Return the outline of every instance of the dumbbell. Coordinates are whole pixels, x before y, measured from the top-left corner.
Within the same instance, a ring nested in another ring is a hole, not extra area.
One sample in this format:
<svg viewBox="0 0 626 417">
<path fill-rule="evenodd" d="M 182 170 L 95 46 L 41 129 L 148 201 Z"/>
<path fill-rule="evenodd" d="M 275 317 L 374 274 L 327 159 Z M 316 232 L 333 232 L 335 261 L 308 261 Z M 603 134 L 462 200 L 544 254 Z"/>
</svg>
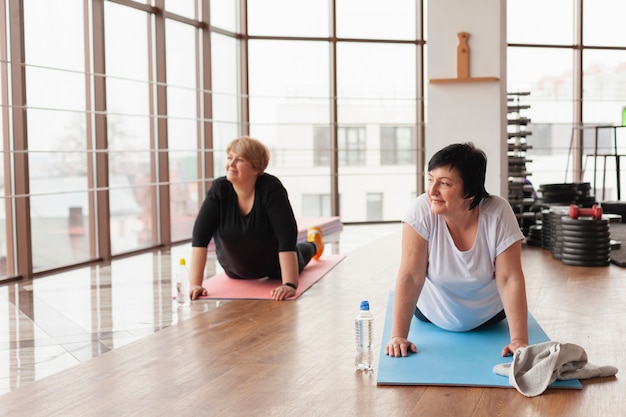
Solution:
<svg viewBox="0 0 626 417">
<path fill-rule="evenodd" d="M 582 208 L 572 204 L 569 208 L 569 217 L 576 220 L 580 216 L 590 216 L 595 219 L 601 219 L 603 214 L 602 207 L 597 205 L 593 205 L 592 208 Z"/>
</svg>

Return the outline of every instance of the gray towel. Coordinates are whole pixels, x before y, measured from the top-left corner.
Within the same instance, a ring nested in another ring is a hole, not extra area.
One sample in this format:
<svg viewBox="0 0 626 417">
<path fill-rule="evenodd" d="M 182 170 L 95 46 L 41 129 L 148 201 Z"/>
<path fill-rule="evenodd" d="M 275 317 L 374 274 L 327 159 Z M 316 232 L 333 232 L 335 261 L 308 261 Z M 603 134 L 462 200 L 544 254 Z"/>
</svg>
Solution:
<svg viewBox="0 0 626 417">
<path fill-rule="evenodd" d="M 611 366 L 598 366 L 588 363 L 586 351 L 581 347 L 574 344 L 553 342 L 545 342 L 518 349 L 515 353 L 512 362 L 496 365 L 493 370 L 496 374 L 509 377 L 510 382 L 519 392 L 528 397 L 532 397 L 542 394 L 550 384 L 557 380 L 578 379 L 613 376 L 617 374 L 618 368 Z"/>
</svg>

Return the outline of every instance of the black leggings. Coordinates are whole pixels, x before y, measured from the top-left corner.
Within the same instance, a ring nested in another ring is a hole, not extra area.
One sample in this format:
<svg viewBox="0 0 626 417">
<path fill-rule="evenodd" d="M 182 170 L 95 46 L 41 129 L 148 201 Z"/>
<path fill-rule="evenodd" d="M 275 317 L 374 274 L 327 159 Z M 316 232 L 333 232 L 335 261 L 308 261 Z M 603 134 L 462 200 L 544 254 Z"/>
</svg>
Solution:
<svg viewBox="0 0 626 417">
<path fill-rule="evenodd" d="M 296 251 L 298 262 L 298 272 L 301 273 L 306 266 L 311 260 L 317 251 L 316 245 L 312 242 L 302 242 L 296 244 Z M 231 272 L 227 270 L 225 270 L 226 275 L 230 278 L 237 279 L 256 279 L 254 278 L 245 278 Z M 282 274 L 280 270 L 280 265 L 278 265 L 278 270 L 276 277 L 272 276 L 269 278 L 274 279 L 282 279 Z"/>
<path fill-rule="evenodd" d="M 487 326 L 498 323 L 506 318 L 505 311 L 501 310 L 500 312 L 495 315 L 495 316 L 488 320 L 484 323 L 471 330 L 474 330 L 484 326 Z M 422 313 L 420 309 L 416 305 L 414 316 L 421 321 L 431 323 L 431 321 Z"/>
<path fill-rule="evenodd" d="M 316 245 L 312 242 L 301 242 L 296 245 L 296 249 L 298 260 L 298 267 L 300 273 L 310 261 L 317 251 Z"/>
</svg>

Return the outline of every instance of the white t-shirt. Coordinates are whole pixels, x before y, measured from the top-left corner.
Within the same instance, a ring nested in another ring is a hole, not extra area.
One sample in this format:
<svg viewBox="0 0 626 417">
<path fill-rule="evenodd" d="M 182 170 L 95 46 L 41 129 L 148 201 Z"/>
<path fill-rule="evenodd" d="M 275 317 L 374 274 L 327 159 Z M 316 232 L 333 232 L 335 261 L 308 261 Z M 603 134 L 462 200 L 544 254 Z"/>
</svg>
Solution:
<svg viewBox="0 0 626 417">
<path fill-rule="evenodd" d="M 470 330 L 486 322 L 502 310 L 503 306 L 496 286 L 495 275 L 495 258 L 517 241 L 524 239 L 515 215 L 508 201 L 501 197 L 495 195 L 481 201 L 479 205 L 479 215 L 477 235 L 472 248 L 466 251 L 460 251 L 454 243 L 443 217 L 432 213 L 427 194 L 422 194 L 413 201 L 403 221 L 413 227 L 428 243 L 428 264 L 425 283 L 417 304 L 422 313 L 434 324 L 444 329 L 452 331 L 465 331 Z"/>
</svg>

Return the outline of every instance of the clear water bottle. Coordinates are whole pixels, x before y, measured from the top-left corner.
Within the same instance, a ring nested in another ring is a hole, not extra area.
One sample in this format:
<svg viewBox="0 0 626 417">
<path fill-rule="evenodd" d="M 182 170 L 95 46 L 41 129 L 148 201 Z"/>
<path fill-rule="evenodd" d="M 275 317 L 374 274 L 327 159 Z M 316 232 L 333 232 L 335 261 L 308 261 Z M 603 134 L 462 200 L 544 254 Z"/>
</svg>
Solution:
<svg viewBox="0 0 626 417">
<path fill-rule="evenodd" d="M 179 306 L 189 306 L 191 302 L 190 296 L 189 279 L 189 271 L 186 265 L 185 258 L 180 258 L 178 267 L 176 273 L 177 302 Z"/>
<path fill-rule="evenodd" d="M 358 370 L 373 370 L 373 353 L 372 349 L 373 333 L 373 322 L 374 318 L 370 310 L 369 302 L 367 300 L 363 300 L 360 305 L 360 309 L 359 313 L 355 319 L 355 336 L 356 348 L 355 365 Z"/>
</svg>

